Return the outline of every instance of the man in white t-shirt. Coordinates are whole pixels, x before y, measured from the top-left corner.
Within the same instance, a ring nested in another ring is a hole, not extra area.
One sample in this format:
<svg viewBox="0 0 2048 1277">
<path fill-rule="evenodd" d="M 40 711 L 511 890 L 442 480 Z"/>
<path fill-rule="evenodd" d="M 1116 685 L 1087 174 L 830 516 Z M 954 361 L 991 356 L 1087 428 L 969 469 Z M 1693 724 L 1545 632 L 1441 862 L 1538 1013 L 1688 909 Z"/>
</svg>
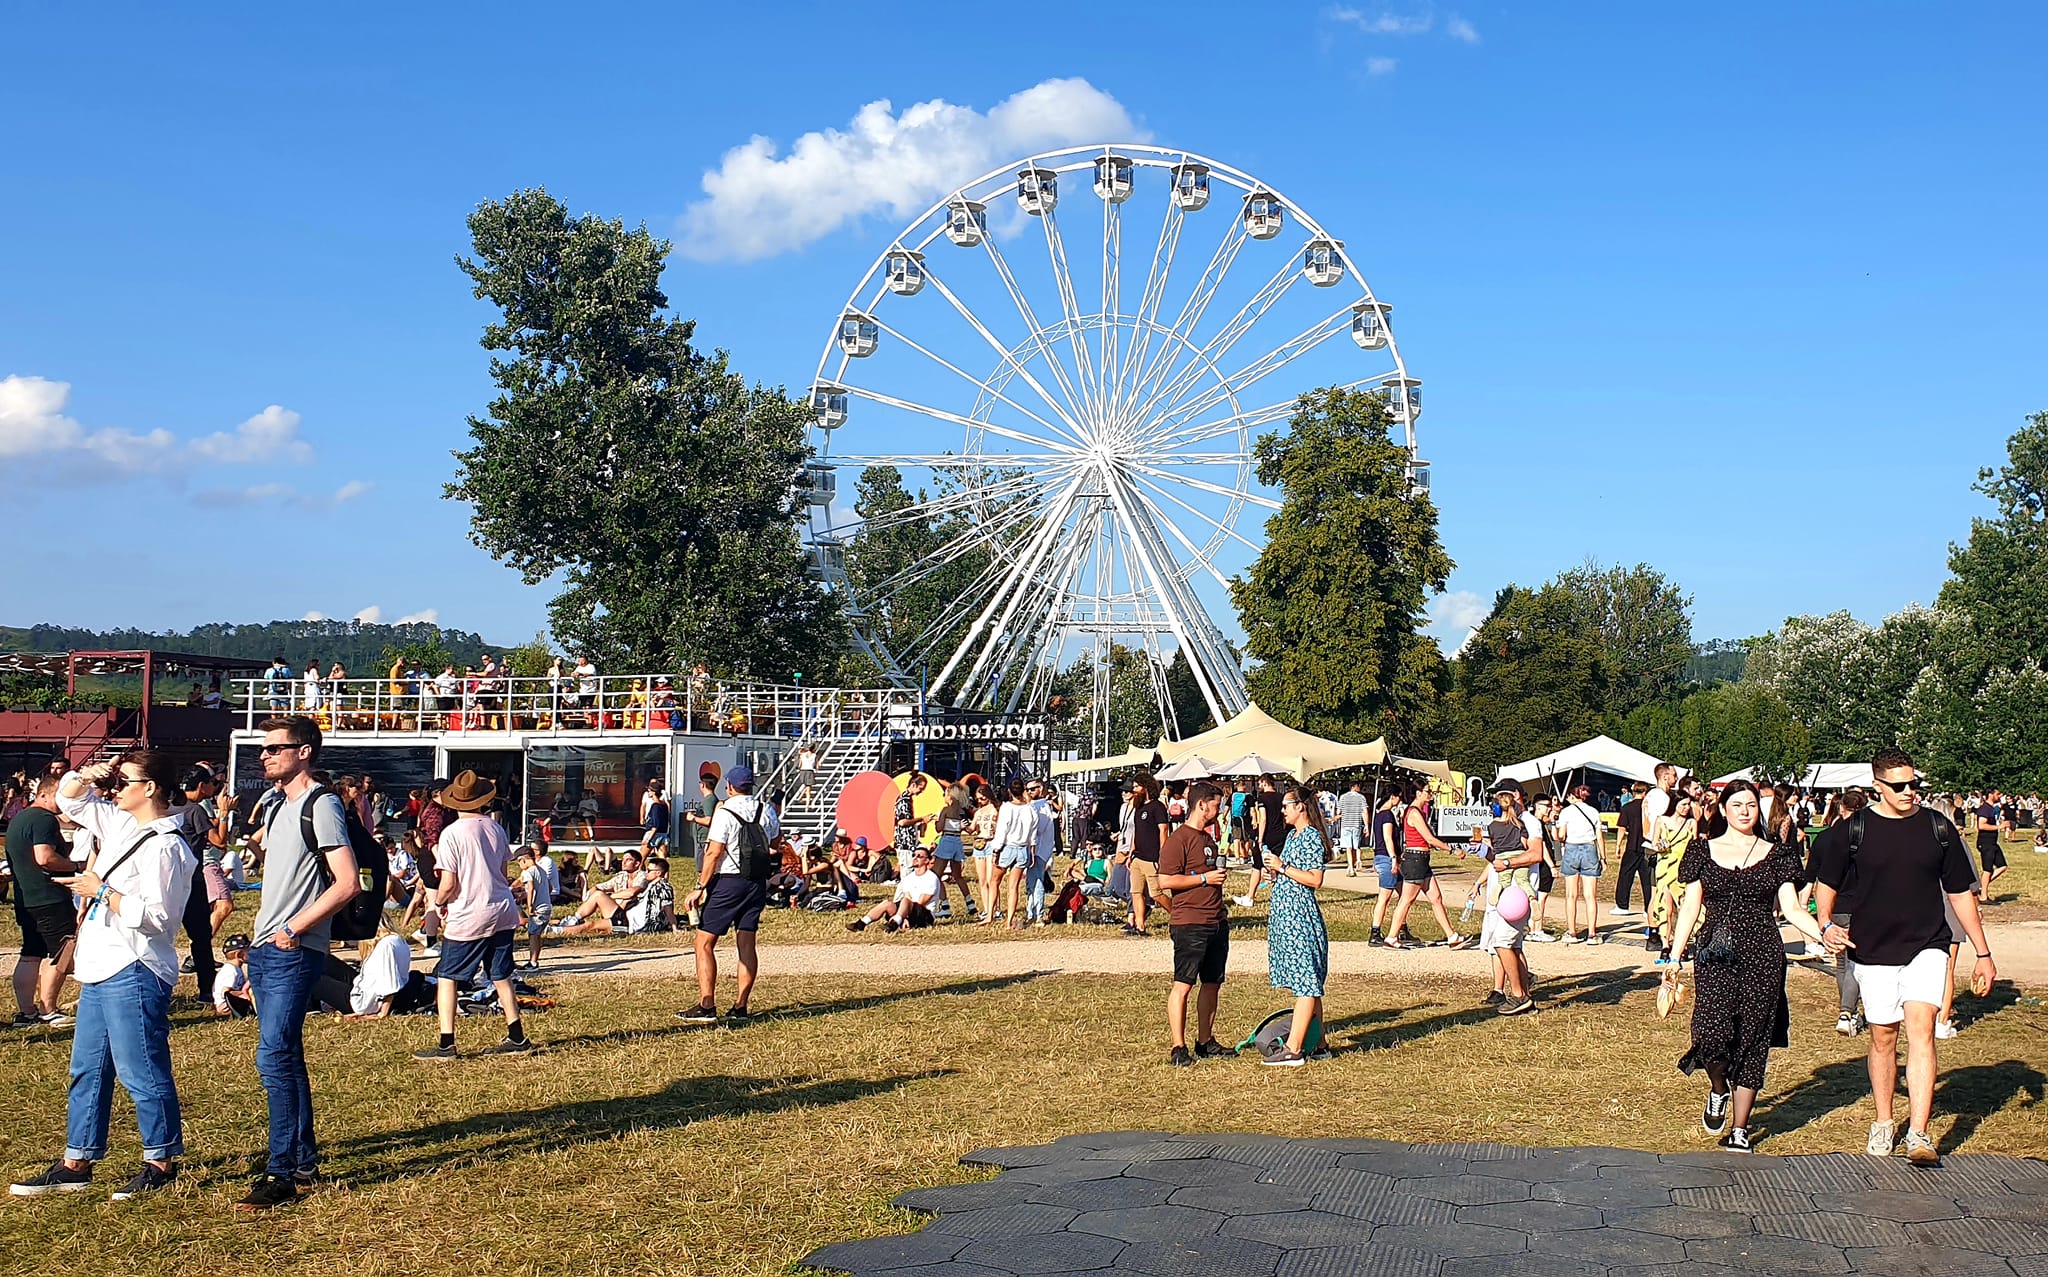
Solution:
<svg viewBox="0 0 2048 1277">
<path fill-rule="evenodd" d="M 393 934 L 385 934 L 373 945 L 351 985 L 349 996 L 352 1018 L 381 1019 L 391 1015 L 394 997 L 407 986 L 411 969 L 411 952 L 403 938 Z"/>
<path fill-rule="evenodd" d="M 1643 837 L 1640 852 L 1646 864 L 1654 864 L 1658 820 L 1672 811 L 1674 803 L 1673 793 L 1677 780 L 1677 768 L 1668 762 L 1658 762 L 1653 769 L 1655 785 L 1643 799 L 1642 818 Z M 1662 949 L 1663 943 L 1660 931 L 1653 922 L 1645 925 L 1645 949 L 1654 952 Z"/>
<path fill-rule="evenodd" d="M 729 930 L 734 931 L 739 966 L 737 996 L 725 1015 L 728 1020 L 742 1023 L 750 1019 L 749 1000 L 758 972 L 757 930 L 766 899 L 766 879 L 772 871 L 766 863 L 753 866 L 759 877 L 747 874 L 742 840 L 769 855 L 781 828 L 775 807 L 754 796 L 755 775 L 747 764 L 735 764 L 725 775 L 728 796 L 711 818 L 698 887 L 686 899 L 685 909 L 699 908 L 694 950 L 699 1003 L 676 1013 L 685 1023 L 705 1024 L 718 1022 L 715 994 L 717 976 L 716 941 Z"/>
<path fill-rule="evenodd" d="M 1564 804 L 1558 822 L 1564 842 L 1557 873 L 1563 880 L 1567 904 L 1565 943 L 1601 943 L 1596 921 L 1597 889 L 1602 870 L 1600 851 L 1604 831 L 1599 814 L 1591 804 L 1591 787 L 1583 783 L 1573 788 L 1570 800 Z M 1583 897 L 1585 918 L 1582 936 L 1579 921 L 1579 902 Z"/>
<path fill-rule="evenodd" d="M 933 869 L 933 856 L 929 849 L 921 848 L 912 853 L 911 866 L 899 879 L 893 899 L 878 905 L 862 918 L 848 924 L 848 930 L 858 933 L 877 922 L 884 922 L 887 933 L 893 934 L 899 930 L 930 927 L 934 921 L 931 906 L 939 890 L 939 877 Z"/>
</svg>

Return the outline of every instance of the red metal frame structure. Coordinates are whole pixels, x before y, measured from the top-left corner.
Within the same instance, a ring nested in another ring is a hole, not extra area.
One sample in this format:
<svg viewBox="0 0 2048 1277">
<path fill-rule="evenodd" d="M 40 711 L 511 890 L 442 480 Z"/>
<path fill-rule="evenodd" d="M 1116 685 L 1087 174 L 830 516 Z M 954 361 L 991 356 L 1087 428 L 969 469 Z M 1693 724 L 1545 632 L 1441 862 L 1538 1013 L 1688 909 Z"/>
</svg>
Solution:
<svg viewBox="0 0 2048 1277">
<path fill-rule="evenodd" d="M 150 739 L 150 722 L 155 676 L 158 669 L 203 670 L 225 674 L 267 668 L 268 661 L 140 649 L 112 651 L 73 651 L 66 655 L 66 689 L 68 695 L 76 696 L 80 662 L 86 662 L 88 675 L 115 673 L 139 664 L 143 682 L 137 736 L 146 744 Z"/>
</svg>

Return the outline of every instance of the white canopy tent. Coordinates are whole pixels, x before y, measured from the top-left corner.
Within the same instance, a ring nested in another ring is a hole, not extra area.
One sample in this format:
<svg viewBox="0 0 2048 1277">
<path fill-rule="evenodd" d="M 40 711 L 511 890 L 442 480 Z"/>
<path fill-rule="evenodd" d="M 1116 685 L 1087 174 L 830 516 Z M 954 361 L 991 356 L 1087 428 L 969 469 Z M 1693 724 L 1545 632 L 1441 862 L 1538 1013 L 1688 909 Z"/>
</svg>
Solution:
<svg viewBox="0 0 2048 1277">
<path fill-rule="evenodd" d="M 1524 785 L 1534 782 L 1548 782 L 1554 777 L 1582 769 L 1601 772 L 1628 780 L 1654 784 L 1657 758 L 1605 735 L 1598 735 L 1586 741 L 1541 757 L 1502 767 L 1497 771 L 1496 782 L 1509 781 Z"/>
<path fill-rule="evenodd" d="M 1210 759 L 1239 759 L 1253 753 L 1284 764 L 1289 773 L 1302 780 L 1329 770 L 1377 765 L 1388 758 L 1384 739 L 1354 745 L 1333 741 L 1284 726 L 1253 703 L 1221 726 L 1177 742 L 1161 742 L 1161 752 L 1170 763 L 1196 753 Z"/>
<path fill-rule="evenodd" d="M 1873 772 L 1869 763 L 1822 763 L 1811 765 L 1796 783 L 1799 788 L 1807 789 L 1836 791 L 1852 787 L 1870 788 L 1873 784 Z M 1712 783 L 1717 787 L 1739 779 L 1755 782 L 1757 778 L 1754 767 L 1739 770 L 1717 778 Z"/>
</svg>

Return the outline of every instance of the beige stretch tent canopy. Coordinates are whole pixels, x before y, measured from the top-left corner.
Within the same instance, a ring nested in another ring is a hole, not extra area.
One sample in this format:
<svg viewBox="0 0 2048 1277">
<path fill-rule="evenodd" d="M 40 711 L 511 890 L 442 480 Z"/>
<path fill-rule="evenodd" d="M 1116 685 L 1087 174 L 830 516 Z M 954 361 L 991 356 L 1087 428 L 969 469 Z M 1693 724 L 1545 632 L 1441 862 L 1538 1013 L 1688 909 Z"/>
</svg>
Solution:
<svg viewBox="0 0 2048 1277">
<path fill-rule="evenodd" d="M 1164 751 L 1168 743 L 1163 740 L 1155 750 L 1136 746 L 1120 754 L 1098 758 L 1055 761 L 1051 767 L 1051 775 L 1060 777 L 1149 765 L 1155 755 Z"/>
<path fill-rule="evenodd" d="M 1388 759 L 1384 739 L 1356 745 L 1336 742 L 1287 727 L 1253 704 L 1217 728 L 1177 742 L 1162 742 L 1160 752 L 1169 764 L 1194 753 L 1215 760 L 1237 759 L 1254 753 L 1285 764 L 1297 779 L 1305 779 L 1329 770 L 1376 765 Z"/>
</svg>

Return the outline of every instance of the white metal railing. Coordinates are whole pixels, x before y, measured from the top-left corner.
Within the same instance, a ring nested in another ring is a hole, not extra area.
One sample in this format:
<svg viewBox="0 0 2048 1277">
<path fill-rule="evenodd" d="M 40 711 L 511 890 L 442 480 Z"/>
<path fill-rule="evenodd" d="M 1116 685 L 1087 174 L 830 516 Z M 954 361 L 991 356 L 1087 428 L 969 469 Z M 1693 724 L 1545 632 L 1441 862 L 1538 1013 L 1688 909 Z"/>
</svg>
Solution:
<svg viewBox="0 0 2048 1277">
<path fill-rule="evenodd" d="M 915 715 L 914 693 L 890 689 L 844 689 L 692 679 L 648 674 L 550 678 L 481 677 L 473 673 L 450 681 L 407 677 L 354 678 L 308 683 L 301 677 L 271 682 L 260 678 L 235 680 L 243 694 L 243 728 L 253 730 L 271 714 L 304 713 L 314 717 L 324 732 L 345 735 L 408 735 L 440 732 L 666 734 L 681 732 L 829 739 L 862 732 L 878 717 Z"/>
</svg>

